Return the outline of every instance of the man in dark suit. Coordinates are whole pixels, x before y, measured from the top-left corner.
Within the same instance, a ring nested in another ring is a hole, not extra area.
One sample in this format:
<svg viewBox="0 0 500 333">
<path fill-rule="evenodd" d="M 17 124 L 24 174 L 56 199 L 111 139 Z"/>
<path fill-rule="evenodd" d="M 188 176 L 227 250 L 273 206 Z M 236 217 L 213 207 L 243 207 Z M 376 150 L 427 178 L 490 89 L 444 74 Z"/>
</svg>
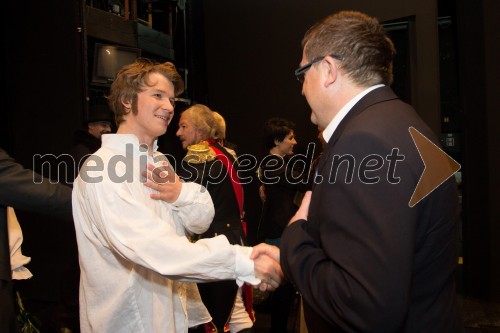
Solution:
<svg viewBox="0 0 500 333">
<path fill-rule="evenodd" d="M 458 259 L 458 196 L 454 180 L 450 178 L 411 208 L 409 202 L 423 172 L 424 165 L 408 129 L 413 127 L 438 146 L 438 140 L 412 107 L 401 101 L 388 86 L 392 83 L 392 61 L 395 51 L 392 43 L 377 20 L 358 12 L 335 13 L 315 24 L 303 38 L 303 59 L 295 73 L 302 85 L 302 92 L 312 110 L 311 121 L 324 129 L 323 136 L 327 144 L 317 168 L 313 189 L 305 197 L 301 207 L 283 233 L 279 255 L 284 274 L 302 294 L 307 325 L 310 332 L 461 332 L 463 328 L 458 314 L 454 275 Z"/>
<path fill-rule="evenodd" d="M 0 332 L 17 332 L 11 268 L 10 263 L 10 256 L 7 223 L 7 213 L 6 211 L 8 206 L 15 208 L 43 213 L 46 213 L 69 220 L 71 219 L 71 189 L 63 185 L 55 184 L 51 184 L 48 179 L 44 179 L 39 175 L 30 170 L 24 168 L 13 160 L 4 150 L 0 149 Z"/>
</svg>

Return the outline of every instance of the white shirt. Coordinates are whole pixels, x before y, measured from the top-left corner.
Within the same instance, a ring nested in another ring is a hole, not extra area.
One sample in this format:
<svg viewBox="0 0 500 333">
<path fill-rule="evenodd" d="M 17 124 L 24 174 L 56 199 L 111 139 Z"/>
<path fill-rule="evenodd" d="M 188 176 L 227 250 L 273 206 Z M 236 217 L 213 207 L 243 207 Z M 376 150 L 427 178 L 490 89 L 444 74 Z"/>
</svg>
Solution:
<svg viewBox="0 0 500 333">
<path fill-rule="evenodd" d="M 203 186 L 193 183 L 183 183 L 179 198 L 172 204 L 149 198 L 153 190 L 145 186 L 140 172 L 154 159 L 147 154 L 147 149 L 141 149 L 137 138 L 133 135 L 111 134 L 102 136 L 102 147 L 92 156 L 87 159 L 74 184 L 73 193 L 73 213 L 78 244 L 81 271 L 80 292 L 80 319 L 82 332 L 144 333 L 157 332 L 187 332 L 189 327 L 211 320 L 192 283 L 183 283 L 235 278 L 240 285 L 244 281 L 254 284 L 261 282 L 254 275 L 253 261 L 249 259 L 252 248 L 230 245 L 225 235 L 190 243 L 186 236 L 186 230 L 198 233 L 207 229 L 214 216 L 214 209 L 209 193 Z"/>
<path fill-rule="evenodd" d="M 336 129 L 340 123 L 356 103 L 363 97 L 374 89 L 385 86 L 382 84 L 378 84 L 368 88 L 364 90 L 358 94 L 342 107 L 338 113 L 334 117 L 324 130 L 322 134 L 324 139 L 328 143 L 331 137 Z"/>
</svg>

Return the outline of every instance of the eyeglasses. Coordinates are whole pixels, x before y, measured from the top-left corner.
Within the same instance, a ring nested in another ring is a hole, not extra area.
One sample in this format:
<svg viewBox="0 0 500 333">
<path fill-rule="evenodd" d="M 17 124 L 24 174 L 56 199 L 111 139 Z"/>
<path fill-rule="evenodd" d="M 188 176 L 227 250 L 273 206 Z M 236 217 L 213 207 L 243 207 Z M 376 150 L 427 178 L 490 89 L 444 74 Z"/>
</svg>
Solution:
<svg viewBox="0 0 500 333">
<path fill-rule="evenodd" d="M 310 62 L 303 66 L 297 69 L 296 69 L 294 73 L 297 79 L 301 84 L 304 82 L 305 74 L 312 66 L 314 64 L 318 62 L 323 60 L 326 56 L 322 56 L 314 59 Z M 344 61 L 342 56 L 334 55 L 332 53 L 331 57 L 340 61 Z"/>
</svg>

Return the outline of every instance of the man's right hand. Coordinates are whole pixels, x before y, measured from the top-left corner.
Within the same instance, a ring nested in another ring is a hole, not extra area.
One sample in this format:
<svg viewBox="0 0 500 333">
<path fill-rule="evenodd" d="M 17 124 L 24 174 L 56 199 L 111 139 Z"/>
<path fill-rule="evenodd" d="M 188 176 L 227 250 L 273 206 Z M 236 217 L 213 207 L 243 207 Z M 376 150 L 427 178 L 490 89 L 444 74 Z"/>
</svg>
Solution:
<svg viewBox="0 0 500 333">
<path fill-rule="evenodd" d="M 262 281 L 258 288 L 262 291 L 271 291 L 277 289 L 284 279 L 284 276 L 279 263 L 279 249 L 278 247 L 263 243 L 254 247 L 250 258 L 254 260 L 255 276 Z"/>
<path fill-rule="evenodd" d="M 182 187 L 182 183 L 180 179 L 167 162 L 162 162 L 163 165 L 159 167 L 151 164 L 148 164 L 147 178 L 148 180 L 144 185 L 155 190 L 160 193 L 153 193 L 149 196 L 153 199 L 160 200 L 171 203 L 175 202 L 178 198 L 181 192 Z"/>
</svg>

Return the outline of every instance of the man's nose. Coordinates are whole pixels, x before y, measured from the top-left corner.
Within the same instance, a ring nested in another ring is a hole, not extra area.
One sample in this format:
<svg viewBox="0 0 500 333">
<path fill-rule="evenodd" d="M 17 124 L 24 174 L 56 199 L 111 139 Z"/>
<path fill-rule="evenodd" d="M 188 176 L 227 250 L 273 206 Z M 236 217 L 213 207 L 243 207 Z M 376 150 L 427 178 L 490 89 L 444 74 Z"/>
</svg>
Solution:
<svg viewBox="0 0 500 333">
<path fill-rule="evenodd" d="M 163 107 L 166 110 L 171 113 L 173 113 L 174 112 L 175 104 L 170 98 L 166 99 L 164 104 Z"/>
</svg>

